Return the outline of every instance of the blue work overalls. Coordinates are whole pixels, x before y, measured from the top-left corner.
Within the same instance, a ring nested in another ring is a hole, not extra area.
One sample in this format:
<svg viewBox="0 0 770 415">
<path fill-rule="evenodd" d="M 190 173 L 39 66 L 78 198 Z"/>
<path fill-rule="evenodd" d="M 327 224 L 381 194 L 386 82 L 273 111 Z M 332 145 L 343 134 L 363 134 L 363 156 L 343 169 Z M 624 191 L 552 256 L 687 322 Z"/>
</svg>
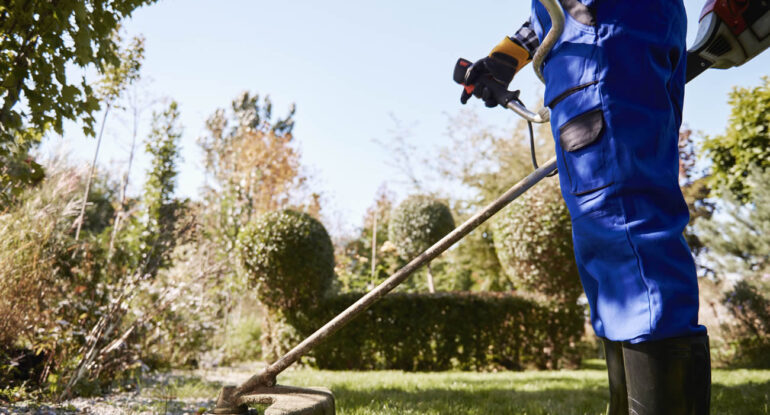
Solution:
<svg viewBox="0 0 770 415">
<path fill-rule="evenodd" d="M 705 332 L 705 327 L 698 325 L 698 287 L 693 257 L 682 235 L 690 215 L 678 184 L 678 133 L 681 121 L 685 79 L 685 45 L 686 17 L 682 0 L 584 0 L 561 0 L 567 14 L 564 33 L 545 61 L 543 71 L 546 83 L 545 102 L 551 109 L 551 123 L 555 140 L 561 189 L 572 219 L 575 254 L 580 276 L 591 310 L 591 321 L 597 335 L 616 341 L 642 342 Z M 538 0 L 533 0 L 532 24 L 541 41 L 550 24 L 548 13 Z"/>
</svg>

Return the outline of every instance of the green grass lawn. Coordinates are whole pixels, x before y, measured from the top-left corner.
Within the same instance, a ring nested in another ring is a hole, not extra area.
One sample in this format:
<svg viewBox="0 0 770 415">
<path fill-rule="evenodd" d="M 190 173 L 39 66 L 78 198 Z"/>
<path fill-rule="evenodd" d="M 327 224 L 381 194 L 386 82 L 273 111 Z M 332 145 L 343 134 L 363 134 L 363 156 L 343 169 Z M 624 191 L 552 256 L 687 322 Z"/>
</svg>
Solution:
<svg viewBox="0 0 770 415">
<path fill-rule="evenodd" d="M 525 414 L 529 415 L 544 414 L 604 414 L 608 397 L 606 374 L 603 368 L 566 371 L 483 373 L 454 372 L 434 373 L 408 373 L 387 371 L 371 372 L 338 372 L 301 370 L 289 372 L 279 378 L 279 383 L 299 386 L 326 386 L 335 393 L 338 415 L 433 414 Z M 712 399 L 712 414 L 726 415 L 770 414 L 770 370 L 715 370 L 713 374 Z"/>
<path fill-rule="evenodd" d="M 279 383 L 296 386 L 325 386 L 335 393 L 338 415 L 449 414 L 524 414 L 597 415 L 604 414 L 608 397 L 606 372 L 602 361 L 588 361 L 581 370 L 484 373 L 459 372 L 411 373 L 392 371 L 361 372 L 321 371 L 306 369 L 290 370 L 279 377 Z M 770 370 L 715 370 L 713 374 L 712 399 L 712 415 L 743 415 L 770 414 Z M 221 384 L 203 381 L 186 373 L 170 377 L 167 382 L 144 388 L 143 395 L 155 398 L 159 394 L 173 395 L 177 403 L 157 402 L 155 406 L 183 406 L 181 400 L 195 398 L 206 398 L 194 405 L 211 406 Z"/>
</svg>

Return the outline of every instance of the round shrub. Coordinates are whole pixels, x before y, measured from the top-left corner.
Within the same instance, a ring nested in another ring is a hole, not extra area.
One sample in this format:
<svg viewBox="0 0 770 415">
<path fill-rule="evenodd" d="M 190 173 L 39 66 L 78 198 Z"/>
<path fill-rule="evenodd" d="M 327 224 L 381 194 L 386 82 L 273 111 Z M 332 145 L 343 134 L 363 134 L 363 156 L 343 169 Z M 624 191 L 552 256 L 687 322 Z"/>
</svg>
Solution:
<svg viewBox="0 0 770 415">
<path fill-rule="evenodd" d="M 437 200 L 427 196 L 415 195 L 409 197 L 396 207 L 391 216 L 388 235 L 390 240 L 396 247 L 399 255 L 406 260 L 410 260 L 445 236 L 456 227 L 449 207 Z"/>
<path fill-rule="evenodd" d="M 323 225 L 317 220 L 307 214 L 289 210 L 283 210 L 264 214 L 248 225 L 239 238 L 239 244 L 242 263 L 248 274 L 249 281 L 256 286 L 258 299 L 269 308 L 287 311 L 294 311 L 314 306 L 329 287 L 334 277 L 334 252 L 331 240 Z"/>
<path fill-rule="evenodd" d="M 492 223 L 493 234 L 496 253 L 503 269 L 517 288 L 526 291 L 542 294 L 558 300 L 573 301 L 583 292 L 574 256 L 570 215 L 560 193 L 557 180 L 545 180 L 521 196 L 513 203 L 498 214 Z"/>
</svg>

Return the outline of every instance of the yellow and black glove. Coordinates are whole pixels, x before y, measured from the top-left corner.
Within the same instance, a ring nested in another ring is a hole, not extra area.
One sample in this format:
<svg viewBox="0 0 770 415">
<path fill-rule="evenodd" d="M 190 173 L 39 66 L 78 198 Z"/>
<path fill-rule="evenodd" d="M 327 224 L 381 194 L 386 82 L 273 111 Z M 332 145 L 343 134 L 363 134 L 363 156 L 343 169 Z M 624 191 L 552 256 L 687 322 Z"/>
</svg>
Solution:
<svg viewBox="0 0 770 415">
<path fill-rule="evenodd" d="M 461 103 L 465 104 L 472 95 L 482 99 L 487 107 L 494 107 L 498 105 L 498 101 L 494 96 L 493 91 L 483 83 L 478 83 L 480 79 L 490 80 L 500 84 L 503 88 L 507 89 L 515 74 L 532 59 L 529 53 L 523 46 L 506 36 L 491 52 L 488 56 L 477 61 L 468 68 L 465 74 L 465 85 L 475 85 L 472 94 L 468 89 L 464 89 L 461 98 Z"/>
</svg>

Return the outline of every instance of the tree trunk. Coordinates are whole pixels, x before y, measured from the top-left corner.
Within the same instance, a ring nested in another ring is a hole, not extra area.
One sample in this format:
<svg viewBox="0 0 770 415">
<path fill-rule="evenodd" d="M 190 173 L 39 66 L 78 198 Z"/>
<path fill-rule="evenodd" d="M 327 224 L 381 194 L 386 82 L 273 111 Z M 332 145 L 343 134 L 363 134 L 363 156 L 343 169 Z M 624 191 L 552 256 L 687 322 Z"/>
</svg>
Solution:
<svg viewBox="0 0 770 415">
<path fill-rule="evenodd" d="M 430 294 L 435 293 L 435 290 L 433 278 L 431 267 L 431 263 L 429 262 L 428 261 L 427 268 L 427 277 L 428 287 Z"/>
<path fill-rule="evenodd" d="M 129 182 L 130 175 L 136 147 L 136 140 L 138 133 L 138 127 L 139 113 L 136 95 L 134 94 L 132 102 L 133 121 L 132 138 L 127 169 L 123 177 L 120 189 L 120 199 L 113 226 L 113 230 L 111 235 L 108 252 L 108 257 L 111 258 L 114 251 L 114 243 L 126 212 L 127 187 Z M 136 94 L 136 86 L 134 91 Z"/>
<path fill-rule="evenodd" d="M 82 203 L 80 213 L 77 219 L 77 227 L 75 237 L 75 241 L 78 241 L 83 222 L 84 221 L 85 211 L 89 194 L 96 163 L 103 135 L 106 120 L 111 107 L 111 103 L 108 103 L 106 107 L 97 141 L 97 147 L 96 147 L 93 161 L 91 165 L 89 173 Z"/>
<path fill-rule="evenodd" d="M 377 231 L 377 212 L 375 211 L 373 227 L 372 245 L 371 260 L 371 284 L 376 284 L 376 280 L 375 276 L 376 270 L 376 253 Z"/>
</svg>

